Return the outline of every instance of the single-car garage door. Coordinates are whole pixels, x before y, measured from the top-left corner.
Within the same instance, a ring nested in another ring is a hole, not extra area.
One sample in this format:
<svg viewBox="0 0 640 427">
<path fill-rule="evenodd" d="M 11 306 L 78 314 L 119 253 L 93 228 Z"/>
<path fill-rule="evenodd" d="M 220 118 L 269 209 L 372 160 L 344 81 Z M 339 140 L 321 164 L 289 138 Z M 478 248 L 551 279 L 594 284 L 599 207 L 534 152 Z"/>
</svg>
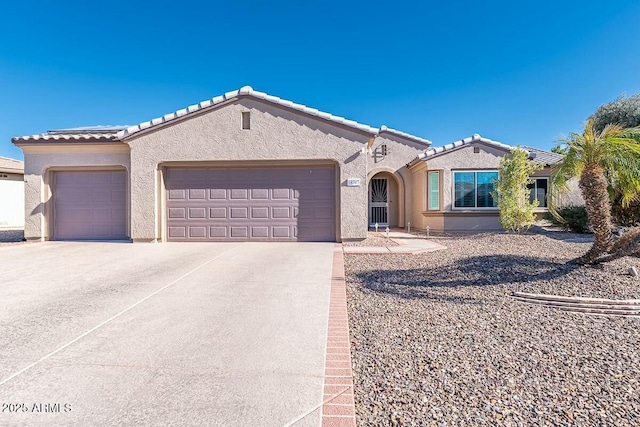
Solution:
<svg viewBox="0 0 640 427">
<path fill-rule="evenodd" d="M 214 168 L 168 168 L 165 175 L 166 195 L 167 240 L 172 241 L 288 241 L 335 241 L 335 212 L 336 208 L 335 193 L 335 167 L 330 166 L 290 167 Z"/>
<path fill-rule="evenodd" d="M 94 239 L 103 240 L 126 239 L 126 171 L 78 171 L 68 172 L 54 172 L 53 194 L 54 206 L 54 224 L 53 237 L 58 240 L 85 240 Z"/>
</svg>

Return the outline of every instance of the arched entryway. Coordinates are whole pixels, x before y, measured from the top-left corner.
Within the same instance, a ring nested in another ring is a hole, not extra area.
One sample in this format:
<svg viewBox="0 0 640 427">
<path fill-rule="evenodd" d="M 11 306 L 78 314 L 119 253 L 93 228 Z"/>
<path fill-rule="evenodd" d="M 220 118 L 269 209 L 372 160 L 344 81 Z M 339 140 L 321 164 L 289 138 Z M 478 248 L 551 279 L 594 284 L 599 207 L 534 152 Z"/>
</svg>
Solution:
<svg viewBox="0 0 640 427">
<path fill-rule="evenodd" d="M 383 228 L 389 226 L 390 228 L 401 227 L 403 222 L 401 192 L 402 194 L 401 182 L 393 173 L 384 171 L 376 173 L 369 179 L 368 192 L 368 217 L 369 227 L 373 227 L 376 223 Z"/>
</svg>

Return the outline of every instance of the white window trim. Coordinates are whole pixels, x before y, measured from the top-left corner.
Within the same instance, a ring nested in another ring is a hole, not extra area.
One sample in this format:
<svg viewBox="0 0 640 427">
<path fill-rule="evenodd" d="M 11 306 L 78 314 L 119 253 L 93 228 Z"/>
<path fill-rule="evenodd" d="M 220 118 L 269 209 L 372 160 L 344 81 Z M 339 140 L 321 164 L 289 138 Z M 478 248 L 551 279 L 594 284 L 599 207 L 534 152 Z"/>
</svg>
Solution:
<svg viewBox="0 0 640 427">
<path fill-rule="evenodd" d="M 451 207 L 452 211 L 490 211 L 499 212 L 499 208 L 497 206 L 493 207 L 455 207 L 455 173 L 483 173 L 494 172 L 499 174 L 499 171 L 496 169 L 476 169 L 466 170 L 462 169 L 460 170 L 452 170 L 451 181 Z M 477 183 L 475 183 L 474 192 L 477 192 Z M 477 203 L 477 193 L 473 200 Z"/>
</svg>

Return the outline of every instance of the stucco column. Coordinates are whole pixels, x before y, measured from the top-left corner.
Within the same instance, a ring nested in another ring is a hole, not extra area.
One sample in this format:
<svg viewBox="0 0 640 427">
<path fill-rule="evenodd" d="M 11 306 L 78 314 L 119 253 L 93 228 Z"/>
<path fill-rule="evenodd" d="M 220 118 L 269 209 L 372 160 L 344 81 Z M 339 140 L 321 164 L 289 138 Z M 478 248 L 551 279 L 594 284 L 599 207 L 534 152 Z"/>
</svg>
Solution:
<svg viewBox="0 0 640 427">
<path fill-rule="evenodd" d="M 130 177 L 130 209 L 131 239 L 135 242 L 155 242 L 158 238 L 157 231 L 158 216 L 156 202 L 156 164 L 149 162 L 141 162 L 136 149 L 132 148 L 131 153 L 132 167 Z"/>
<path fill-rule="evenodd" d="M 45 224 L 45 204 L 49 202 L 44 198 L 44 187 L 43 178 L 41 172 L 37 173 L 25 173 L 24 177 L 25 193 L 25 197 L 24 201 L 25 205 L 25 218 L 24 235 L 27 240 L 34 241 L 43 241 L 47 235 Z"/>
<path fill-rule="evenodd" d="M 343 240 L 354 239 L 361 239 L 366 238 L 368 225 L 368 191 L 365 162 L 367 159 L 368 154 L 360 154 L 357 159 L 349 163 L 344 163 L 340 165 L 339 187 L 340 191 L 340 198 L 339 202 L 340 209 L 341 231 L 341 236 Z M 353 178 L 360 179 L 360 186 L 348 187 L 347 180 Z"/>
</svg>

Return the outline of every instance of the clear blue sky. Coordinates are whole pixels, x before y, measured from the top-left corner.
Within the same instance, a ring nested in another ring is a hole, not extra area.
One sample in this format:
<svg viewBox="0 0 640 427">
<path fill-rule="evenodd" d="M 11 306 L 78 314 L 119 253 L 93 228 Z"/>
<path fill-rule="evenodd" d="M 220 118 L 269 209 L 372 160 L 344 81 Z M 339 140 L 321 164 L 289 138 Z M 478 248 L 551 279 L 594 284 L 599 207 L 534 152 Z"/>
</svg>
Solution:
<svg viewBox="0 0 640 427">
<path fill-rule="evenodd" d="M 640 93 L 640 3 L 636 0 L 594 1 L 441 1 L 389 2 L 321 0 L 295 1 L 108 1 L 5 1 L 0 20 L 0 155 L 22 159 L 22 151 L 12 145 L 9 138 L 58 128 L 103 124 L 136 124 L 245 85 L 261 91 L 374 126 L 382 124 L 432 140 L 438 146 L 476 133 L 509 144 L 529 145 L 549 149 L 557 138 L 571 131 L 579 131 L 586 117 L 600 105 L 622 94 Z"/>
</svg>

